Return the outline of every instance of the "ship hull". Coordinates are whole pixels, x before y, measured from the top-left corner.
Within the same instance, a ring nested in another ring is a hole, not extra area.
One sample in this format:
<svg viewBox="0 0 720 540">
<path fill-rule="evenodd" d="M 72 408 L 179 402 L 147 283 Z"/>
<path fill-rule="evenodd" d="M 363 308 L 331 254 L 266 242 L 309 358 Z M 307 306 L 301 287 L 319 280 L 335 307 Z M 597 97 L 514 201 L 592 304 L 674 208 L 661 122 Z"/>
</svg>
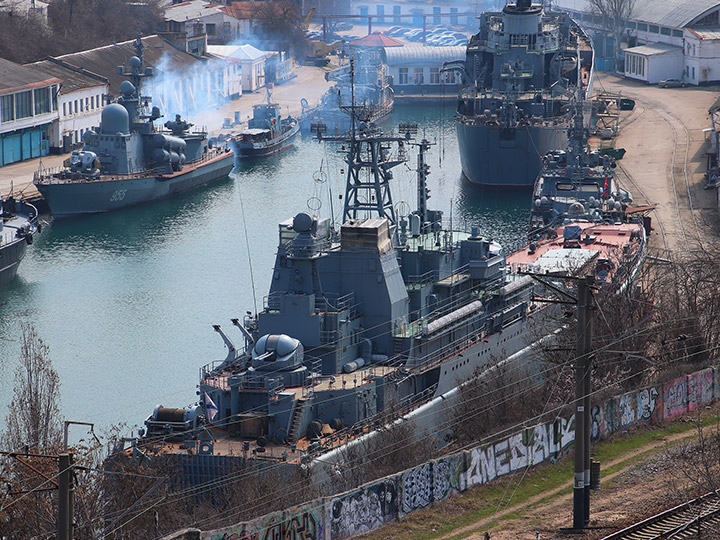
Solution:
<svg viewBox="0 0 720 540">
<path fill-rule="evenodd" d="M 64 218 L 87 214 L 102 213 L 166 198 L 203 186 L 227 177 L 234 165 L 234 153 L 228 152 L 194 168 L 169 176 L 153 176 L 100 179 L 88 181 L 52 181 L 36 183 L 36 187 L 46 201 L 54 218 Z"/>
<path fill-rule="evenodd" d="M 561 126 L 528 126 L 505 130 L 495 127 L 457 122 L 456 129 L 463 174 L 472 183 L 490 186 L 516 188 L 532 188 L 541 169 L 543 156 L 549 151 L 567 147 L 567 130 Z"/>
<path fill-rule="evenodd" d="M 3 286 L 15 278 L 20 263 L 24 257 L 27 249 L 27 242 L 25 237 L 9 244 L 5 245 L 0 248 L 0 286 Z"/>
<path fill-rule="evenodd" d="M 231 140 L 231 145 L 236 156 L 241 159 L 262 157 L 274 154 L 286 149 L 292 146 L 292 140 L 298 132 L 300 127 L 298 122 L 292 128 L 284 133 L 279 137 L 266 143 L 256 143 Z"/>
</svg>

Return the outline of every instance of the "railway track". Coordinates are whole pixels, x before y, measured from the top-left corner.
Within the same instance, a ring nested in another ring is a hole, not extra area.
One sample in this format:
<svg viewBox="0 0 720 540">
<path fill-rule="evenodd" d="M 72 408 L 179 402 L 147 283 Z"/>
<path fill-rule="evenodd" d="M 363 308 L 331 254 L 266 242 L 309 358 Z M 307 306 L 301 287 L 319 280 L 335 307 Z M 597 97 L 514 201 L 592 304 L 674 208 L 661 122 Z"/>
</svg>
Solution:
<svg viewBox="0 0 720 540">
<path fill-rule="evenodd" d="M 701 539 L 718 538 L 720 525 L 720 492 L 716 491 L 687 502 L 649 518 L 606 537 L 601 540 L 664 540 Z"/>
</svg>

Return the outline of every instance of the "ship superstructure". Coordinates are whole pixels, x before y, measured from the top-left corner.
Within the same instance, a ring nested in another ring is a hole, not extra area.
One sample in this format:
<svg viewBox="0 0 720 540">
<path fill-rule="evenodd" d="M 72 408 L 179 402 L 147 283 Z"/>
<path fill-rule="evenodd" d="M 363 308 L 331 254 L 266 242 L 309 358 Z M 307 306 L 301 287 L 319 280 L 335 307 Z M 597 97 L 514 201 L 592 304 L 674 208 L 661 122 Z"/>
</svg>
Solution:
<svg viewBox="0 0 720 540">
<path fill-rule="evenodd" d="M 531 235 L 548 228 L 552 229 L 568 221 L 582 218 L 598 222 L 607 221 L 611 222 L 624 221 L 628 203 L 632 202 L 632 196 L 619 186 L 615 175 L 616 161 L 611 157 L 590 149 L 588 145 L 589 130 L 583 125 L 583 97 L 580 93 L 574 105 L 574 117 L 572 125 L 568 130 L 568 144 L 566 149 L 549 152 L 543 157 L 542 166 L 533 190 L 533 199 L 531 208 L 530 231 Z"/>
<path fill-rule="evenodd" d="M 451 390 L 477 370 L 527 346 L 527 322 L 536 308 L 531 301 L 532 279 L 506 274 L 505 253 L 499 244 L 479 236 L 476 228 L 468 232 L 445 229 L 441 211 L 428 209 L 426 182 L 428 141 L 412 142 L 412 126 L 399 136 L 387 136 L 365 123 L 353 124 L 349 136 L 332 138 L 346 146 L 347 181 L 343 222 L 338 235 L 329 220 L 302 212 L 279 225 L 277 254 L 270 290 L 261 312 L 233 321 L 243 335 L 244 346 L 239 347 L 216 325 L 228 348 L 227 358 L 202 368 L 199 392 L 217 449 L 228 434 L 252 442 L 255 451 L 269 442 L 308 452 L 329 434 L 360 432 L 389 411 L 406 411 Z M 410 145 L 418 147 L 418 208 L 407 216 L 397 216 L 390 189 L 393 167 L 404 162 Z M 146 422 L 146 436 L 182 440 L 198 430 L 187 422 L 169 423 L 165 409 L 158 409 Z"/>
<path fill-rule="evenodd" d="M 234 165 L 234 156 L 228 147 L 212 147 L 205 130 L 191 130 L 193 124 L 183 120 L 179 115 L 164 124 L 165 130 L 157 129 L 153 123 L 162 116 L 158 107 L 148 108 L 151 98 L 141 94 L 141 79 L 153 76 L 153 68 L 143 66 L 142 56 L 143 46 L 140 37 L 136 41 L 137 56 L 130 57 L 129 66 L 123 72 L 129 79 L 120 84 L 120 96 L 102 109 L 100 126 L 83 134 L 84 149 L 73 153 L 60 170 L 44 170 L 36 173 L 34 183 L 48 204 L 54 217 L 67 217 L 76 215 L 104 212 L 171 196 L 226 177 Z"/>
<path fill-rule="evenodd" d="M 579 88 L 589 94 L 592 88 L 594 55 L 590 38 L 567 14 L 552 11 L 529 0 L 518 0 L 507 4 L 501 12 L 486 12 L 480 15 L 480 31 L 471 37 L 467 47 L 466 61 L 447 63 L 444 70 L 458 70 L 465 81 L 458 97 L 456 127 L 463 174 L 473 183 L 505 187 L 532 187 L 541 167 L 541 159 L 548 151 L 563 149 L 567 143 L 566 129 L 570 120 L 568 104 Z"/>
</svg>

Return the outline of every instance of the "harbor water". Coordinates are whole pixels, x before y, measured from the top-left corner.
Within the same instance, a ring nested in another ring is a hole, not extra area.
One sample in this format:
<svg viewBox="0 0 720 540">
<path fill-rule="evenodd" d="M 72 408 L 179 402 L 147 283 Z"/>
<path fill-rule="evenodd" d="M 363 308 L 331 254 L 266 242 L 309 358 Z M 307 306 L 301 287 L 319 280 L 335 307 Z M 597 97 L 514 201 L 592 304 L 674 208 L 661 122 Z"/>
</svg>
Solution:
<svg viewBox="0 0 720 540">
<path fill-rule="evenodd" d="M 211 325 L 220 324 L 239 347 L 244 339 L 229 320 L 261 309 L 269 286 L 278 238 L 278 223 L 303 210 L 323 216 L 334 214 L 335 222 L 341 221 L 346 167 L 338 143 L 321 143 L 307 135 L 296 137 L 293 148 L 279 155 L 238 163 L 231 177 L 211 186 L 167 200 L 111 213 L 55 222 L 34 240 L 14 282 L 0 290 L 0 422 L 4 422 L 12 397 L 13 375 L 19 359 L 21 324 L 32 323 L 47 346 L 61 381 L 61 409 L 66 419 L 95 423 L 99 430 L 124 422 L 131 428 L 143 422 L 157 404 L 179 408 L 195 402 L 200 367 L 225 357 L 226 349 Z M 529 219 L 529 193 L 485 190 L 462 179 L 453 118 L 454 102 L 434 106 L 400 105 L 382 128 L 395 132 L 399 122 L 418 122 L 420 139 L 422 135 L 435 144 L 429 152 L 431 198 L 428 207 L 440 209 L 456 228 L 478 224 L 482 233 L 507 245 L 522 236 Z M 408 166 L 395 168 L 392 183 L 394 205 L 401 214 L 416 207 L 415 150 L 410 148 Z"/>
</svg>

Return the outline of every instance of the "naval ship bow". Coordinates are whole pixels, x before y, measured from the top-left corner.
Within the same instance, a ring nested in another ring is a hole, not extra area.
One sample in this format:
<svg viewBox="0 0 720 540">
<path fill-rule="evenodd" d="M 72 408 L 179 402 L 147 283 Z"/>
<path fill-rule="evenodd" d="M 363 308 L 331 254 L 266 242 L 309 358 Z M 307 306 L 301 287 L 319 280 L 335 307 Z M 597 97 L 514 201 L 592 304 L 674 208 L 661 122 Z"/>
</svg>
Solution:
<svg viewBox="0 0 720 540">
<path fill-rule="evenodd" d="M 245 345 L 239 348 L 218 324 L 214 327 L 229 349 L 226 358 L 202 367 L 199 387 L 200 403 L 186 410 L 158 407 L 148 419 L 146 437 L 180 441 L 187 447 L 211 433 L 212 439 L 199 445 L 206 453 L 228 448 L 223 441 L 231 440 L 258 457 L 268 449 L 281 445 L 286 460 L 320 452 L 387 420 L 451 390 L 483 368 L 523 348 L 531 305 L 531 278 L 506 276 L 505 255 L 500 244 L 480 237 L 477 227 L 468 232 L 445 229 L 442 211 L 428 209 L 426 153 L 432 145 L 426 140 L 414 141 L 417 125 L 401 125 L 399 135 L 387 135 L 362 120 L 362 107 L 355 108 L 350 133 L 337 137 L 325 137 L 326 127 L 318 123 L 312 127 L 320 139 L 342 144 L 347 171 L 342 224 L 338 235 L 328 219 L 302 212 L 279 224 L 277 253 L 269 292 L 260 311 L 232 321 L 241 333 Z M 417 147 L 417 209 L 400 217 L 392 200 L 393 168 L 407 160 L 408 147 Z"/>
</svg>

